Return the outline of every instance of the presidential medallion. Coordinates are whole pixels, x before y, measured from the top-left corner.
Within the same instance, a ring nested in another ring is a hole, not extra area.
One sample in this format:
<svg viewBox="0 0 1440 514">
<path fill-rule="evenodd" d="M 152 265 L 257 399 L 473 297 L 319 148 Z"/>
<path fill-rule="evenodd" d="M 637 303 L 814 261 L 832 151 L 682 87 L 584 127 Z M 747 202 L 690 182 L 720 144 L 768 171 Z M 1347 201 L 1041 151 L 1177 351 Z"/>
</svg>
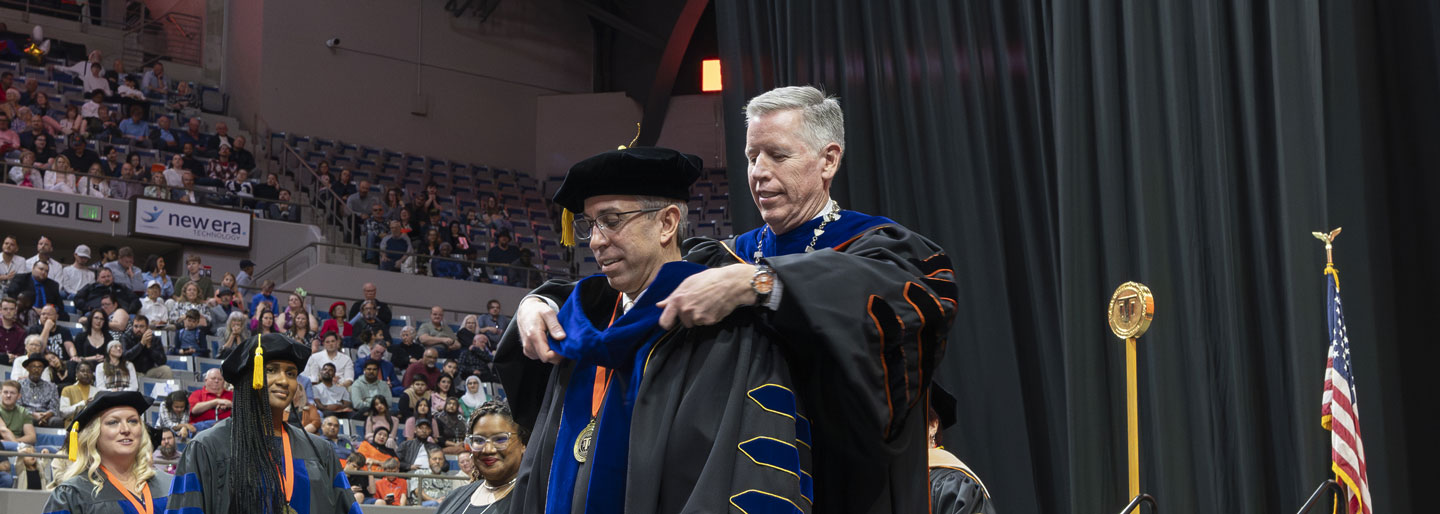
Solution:
<svg viewBox="0 0 1440 514">
<path fill-rule="evenodd" d="M 589 452 L 593 444 L 593 439 L 596 426 L 596 420 L 592 419 L 588 425 L 582 430 L 576 439 L 573 448 L 573 454 L 575 459 L 581 463 L 585 463 Z"/>
<path fill-rule="evenodd" d="M 1152 293 L 1145 285 L 1133 281 L 1121 284 L 1112 296 L 1108 310 L 1108 317 L 1109 325 L 1115 335 L 1123 339 L 1138 338 L 1145 333 L 1153 320 L 1154 308 L 1154 299 Z"/>
</svg>

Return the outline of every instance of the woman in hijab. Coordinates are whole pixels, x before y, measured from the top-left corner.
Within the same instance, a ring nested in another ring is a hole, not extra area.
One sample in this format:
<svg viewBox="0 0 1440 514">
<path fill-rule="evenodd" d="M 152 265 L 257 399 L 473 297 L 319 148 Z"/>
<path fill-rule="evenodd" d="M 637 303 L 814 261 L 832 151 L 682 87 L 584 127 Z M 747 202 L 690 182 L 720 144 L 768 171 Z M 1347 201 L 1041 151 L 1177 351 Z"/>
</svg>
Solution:
<svg viewBox="0 0 1440 514">
<path fill-rule="evenodd" d="M 469 419 L 481 406 L 489 400 L 489 396 L 485 391 L 479 378 L 472 375 L 465 380 L 464 393 L 460 398 L 461 403 L 460 406 L 462 414 L 465 419 Z"/>
</svg>

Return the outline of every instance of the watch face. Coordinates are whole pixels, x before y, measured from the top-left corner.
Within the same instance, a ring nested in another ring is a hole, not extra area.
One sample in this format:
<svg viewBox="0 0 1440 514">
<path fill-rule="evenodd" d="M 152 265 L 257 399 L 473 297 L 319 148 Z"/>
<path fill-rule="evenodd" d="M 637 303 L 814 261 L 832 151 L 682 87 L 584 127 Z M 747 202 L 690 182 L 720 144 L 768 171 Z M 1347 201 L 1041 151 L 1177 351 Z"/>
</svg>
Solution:
<svg viewBox="0 0 1440 514">
<path fill-rule="evenodd" d="M 767 295 L 772 292 L 774 284 L 774 272 L 766 267 L 757 271 L 752 280 L 752 289 L 758 294 Z"/>
</svg>

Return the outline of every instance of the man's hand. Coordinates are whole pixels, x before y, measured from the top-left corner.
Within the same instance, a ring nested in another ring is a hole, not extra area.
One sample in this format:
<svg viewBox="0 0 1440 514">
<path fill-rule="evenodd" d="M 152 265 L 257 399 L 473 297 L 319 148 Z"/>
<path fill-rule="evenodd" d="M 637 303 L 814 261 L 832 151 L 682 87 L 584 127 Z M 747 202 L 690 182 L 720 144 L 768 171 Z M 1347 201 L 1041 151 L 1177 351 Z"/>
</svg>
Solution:
<svg viewBox="0 0 1440 514">
<path fill-rule="evenodd" d="M 48 333 L 53 331 L 55 325 L 55 321 L 47 318 L 48 319 L 44 320 L 42 332 Z"/>
<path fill-rule="evenodd" d="M 663 309 L 659 322 L 663 328 L 670 329 L 679 324 L 689 327 L 718 323 L 739 306 L 753 304 L 757 299 L 750 283 L 757 267 L 749 264 L 736 264 L 720 268 L 710 269 L 688 277 L 665 299 L 656 304 Z"/>
<path fill-rule="evenodd" d="M 519 304 L 514 319 L 521 338 L 524 353 L 527 357 L 552 364 L 559 364 L 564 358 L 550 349 L 548 342 L 550 337 L 560 340 L 564 339 L 566 335 L 558 320 L 556 313 L 545 301 L 537 298 L 527 298 Z"/>
</svg>

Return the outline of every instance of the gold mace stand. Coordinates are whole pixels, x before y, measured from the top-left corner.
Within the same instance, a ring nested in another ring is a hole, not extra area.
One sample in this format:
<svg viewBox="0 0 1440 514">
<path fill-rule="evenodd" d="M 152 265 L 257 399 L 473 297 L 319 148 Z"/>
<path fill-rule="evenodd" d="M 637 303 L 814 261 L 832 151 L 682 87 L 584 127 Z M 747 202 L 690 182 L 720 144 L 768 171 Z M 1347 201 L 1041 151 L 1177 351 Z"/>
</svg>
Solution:
<svg viewBox="0 0 1440 514">
<path fill-rule="evenodd" d="M 1149 288 L 1141 283 L 1130 281 L 1120 285 L 1110 299 L 1107 312 L 1108 324 L 1115 335 L 1125 341 L 1126 353 L 1127 417 L 1128 441 L 1128 490 L 1131 501 L 1121 514 L 1135 511 L 1141 503 L 1150 503 L 1152 512 L 1159 510 L 1153 496 L 1140 493 L 1137 368 L 1137 341 L 1148 329 L 1154 317 L 1154 298 Z"/>
</svg>

